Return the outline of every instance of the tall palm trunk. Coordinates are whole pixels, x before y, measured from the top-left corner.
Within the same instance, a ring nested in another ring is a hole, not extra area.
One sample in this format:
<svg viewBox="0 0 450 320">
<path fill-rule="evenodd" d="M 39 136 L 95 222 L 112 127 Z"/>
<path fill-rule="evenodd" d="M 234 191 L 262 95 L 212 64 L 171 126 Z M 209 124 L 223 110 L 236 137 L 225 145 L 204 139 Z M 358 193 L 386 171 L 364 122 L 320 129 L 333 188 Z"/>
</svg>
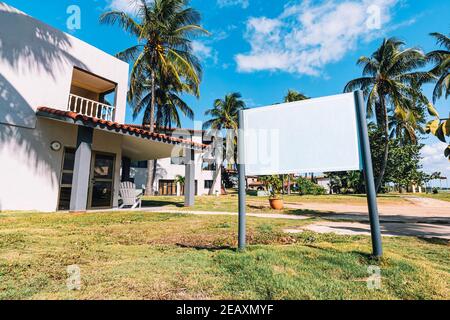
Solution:
<svg viewBox="0 0 450 320">
<path fill-rule="evenodd" d="M 148 173 L 146 185 L 146 195 L 150 196 L 154 196 L 154 186 L 156 171 L 157 162 L 153 160 L 149 160 L 147 168 Z M 154 133 L 155 119 L 155 77 L 156 77 L 155 73 L 154 68 L 152 68 L 151 75 L 151 95 L 150 118 L 150 126 L 149 131 Z"/>
<path fill-rule="evenodd" d="M 383 121 L 384 141 L 384 145 L 383 158 L 381 163 L 379 176 L 377 177 L 376 182 L 376 188 L 377 194 L 380 190 L 385 173 L 387 165 L 388 158 L 389 152 L 389 122 L 388 115 L 385 102 L 385 97 L 381 95 L 380 100 L 380 106 L 382 110 L 383 116 Z"/>
</svg>

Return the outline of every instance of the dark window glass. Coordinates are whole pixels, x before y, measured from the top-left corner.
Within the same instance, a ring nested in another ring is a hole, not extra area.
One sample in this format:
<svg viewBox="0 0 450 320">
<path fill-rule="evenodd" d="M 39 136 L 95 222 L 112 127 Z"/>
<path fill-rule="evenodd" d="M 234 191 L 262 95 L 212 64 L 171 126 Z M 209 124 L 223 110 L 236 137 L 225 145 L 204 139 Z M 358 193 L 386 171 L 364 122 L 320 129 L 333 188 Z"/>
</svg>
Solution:
<svg viewBox="0 0 450 320">
<path fill-rule="evenodd" d="M 106 179 L 112 179 L 113 175 L 114 161 L 114 157 L 106 155 L 97 154 L 96 156 L 95 163 L 94 174 L 95 178 Z"/>
<path fill-rule="evenodd" d="M 70 187 L 63 187 L 62 189 L 61 187 L 60 193 L 59 210 L 69 210 L 70 208 L 70 201 L 72 188 Z"/>
<path fill-rule="evenodd" d="M 131 164 L 131 168 L 138 168 L 147 169 L 148 165 L 148 162 L 146 161 L 132 161 Z"/>
<path fill-rule="evenodd" d="M 213 181 L 211 180 L 205 180 L 205 189 L 211 189 L 213 186 Z"/>
<path fill-rule="evenodd" d="M 217 168 L 215 163 L 203 162 L 202 166 L 202 170 L 205 171 L 215 171 L 216 169 Z"/>
<path fill-rule="evenodd" d="M 73 173 L 63 173 L 62 176 L 61 184 L 64 185 L 72 185 L 73 179 Z"/>
<path fill-rule="evenodd" d="M 66 171 L 72 171 L 74 170 L 75 154 L 75 150 L 71 149 L 66 149 L 64 157 L 63 170 Z"/>
<path fill-rule="evenodd" d="M 111 206 L 112 192 L 112 182 L 99 182 L 97 181 L 92 187 L 92 207 L 107 207 Z"/>
</svg>

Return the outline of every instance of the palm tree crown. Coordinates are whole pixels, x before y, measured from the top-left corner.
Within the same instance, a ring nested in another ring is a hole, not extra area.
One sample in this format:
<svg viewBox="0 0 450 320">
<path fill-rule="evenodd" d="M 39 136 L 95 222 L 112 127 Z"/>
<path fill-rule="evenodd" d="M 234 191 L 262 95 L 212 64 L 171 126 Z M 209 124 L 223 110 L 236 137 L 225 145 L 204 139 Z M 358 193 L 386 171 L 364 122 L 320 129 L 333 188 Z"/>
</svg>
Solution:
<svg viewBox="0 0 450 320">
<path fill-rule="evenodd" d="M 430 71 L 433 74 L 438 77 L 438 78 L 433 94 L 433 101 L 436 102 L 436 100 L 444 95 L 446 99 L 450 94 L 450 38 L 444 34 L 438 33 L 430 33 L 436 39 L 438 44 L 444 47 L 444 49 L 430 52 L 427 56 L 431 62 L 435 63 L 435 67 Z"/>
<path fill-rule="evenodd" d="M 212 118 L 204 123 L 204 129 L 210 128 L 218 130 L 227 129 L 231 129 L 238 130 L 238 115 L 239 111 L 245 109 L 246 105 L 244 101 L 241 99 L 242 97 L 240 93 L 233 93 L 226 95 L 224 99 L 216 99 L 212 109 L 206 111 L 204 115 L 212 117 Z"/>
<path fill-rule="evenodd" d="M 137 0 L 135 16 L 119 11 L 111 11 L 104 14 L 100 17 L 101 23 L 113 25 L 117 24 L 131 35 L 137 38 L 137 44 L 117 54 L 117 58 L 133 62 L 130 80 L 129 100 L 141 100 L 142 90 L 146 88 L 140 84 L 147 79 L 150 83 L 151 99 L 150 103 L 149 120 L 151 130 L 155 124 L 156 82 L 157 73 L 164 74 L 172 79 L 175 85 L 182 88 L 189 87 L 198 95 L 200 82 L 202 77 L 201 68 L 198 60 L 192 53 L 191 39 L 197 35 L 207 33 L 199 24 L 200 20 L 200 15 L 195 9 L 187 7 L 189 0 Z"/>
<path fill-rule="evenodd" d="M 310 98 L 301 93 L 295 90 L 290 89 L 284 99 L 284 102 L 288 103 L 291 102 L 300 101 L 309 99 Z"/>
<path fill-rule="evenodd" d="M 357 64 L 363 67 L 363 77 L 352 80 L 345 86 L 344 92 L 350 92 L 360 88 L 364 93 L 367 101 L 367 112 L 369 117 L 375 116 L 378 125 L 382 130 L 384 134 L 384 156 L 381 162 L 380 175 L 377 179 L 376 183 L 378 191 L 381 186 L 387 162 L 389 149 L 388 144 L 390 135 L 389 128 L 389 115 L 391 112 L 393 118 L 401 122 L 408 121 L 413 128 L 417 127 L 416 118 L 417 112 L 412 111 L 419 107 L 428 104 L 426 97 L 421 92 L 419 84 L 432 80 L 433 76 L 429 72 L 416 71 L 417 69 L 426 65 L 427 59 L 424 53 L 420 50 L 416 48 L 403 48 L 404 42 L 394 38 L 384 40 L 381 46 L 373 53 L 371 57 L 362 57 L 358 60 Z"/>
</svg>

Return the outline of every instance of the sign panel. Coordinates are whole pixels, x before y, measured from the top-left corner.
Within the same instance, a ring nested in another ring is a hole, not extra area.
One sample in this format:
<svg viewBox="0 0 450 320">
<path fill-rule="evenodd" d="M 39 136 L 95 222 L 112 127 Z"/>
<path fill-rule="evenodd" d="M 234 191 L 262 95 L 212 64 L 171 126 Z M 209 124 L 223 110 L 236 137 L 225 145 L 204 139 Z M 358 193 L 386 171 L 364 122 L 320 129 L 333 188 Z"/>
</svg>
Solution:
<svg viewBox="0 0 450 320">
<path fill-rule="evenodd" d="M 361 170 L 362 166 L 357 119 L 357 110 L 354 92 L 339 95 L 245 110 L 241 121 L 243 130 L 240 137 L 240 143 L 244 143 L 243 154 L 239 159 L 245 165 L 247 175 L 262 175 L 341 171 Z"/>
</svg>

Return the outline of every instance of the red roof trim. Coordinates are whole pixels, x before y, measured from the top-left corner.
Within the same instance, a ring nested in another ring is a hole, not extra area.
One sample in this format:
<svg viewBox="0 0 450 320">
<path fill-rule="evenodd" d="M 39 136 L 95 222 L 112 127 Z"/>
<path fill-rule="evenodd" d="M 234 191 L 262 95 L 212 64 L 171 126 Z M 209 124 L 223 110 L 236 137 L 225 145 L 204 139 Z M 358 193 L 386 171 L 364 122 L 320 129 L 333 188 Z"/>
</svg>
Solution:
<svg viewBox="0 0 450 320">
<path fill-rule="evenodd" d="M 182 139 L 171 137 L 166 135 L 152 132 L 128 125 L 107 121 L 100 119 L 92 117 L 85 116 L 74 112 L 68 111 L 64 111 L 50 108 L 46 107 L 38 107 L 37 112 L 56 116 L 61 117 L 75 121 L 82 121 L 85 123 L 90 123 L 96 126 L 110 130 L 121 131 L 124 133 L 128 133 L 150 138 L 154 140 L 162 141 L 167 143 L 182 144 L 204 149 L 209 146 L 202 144 L 193 142 L 189 140 Z"/>
</svg>

